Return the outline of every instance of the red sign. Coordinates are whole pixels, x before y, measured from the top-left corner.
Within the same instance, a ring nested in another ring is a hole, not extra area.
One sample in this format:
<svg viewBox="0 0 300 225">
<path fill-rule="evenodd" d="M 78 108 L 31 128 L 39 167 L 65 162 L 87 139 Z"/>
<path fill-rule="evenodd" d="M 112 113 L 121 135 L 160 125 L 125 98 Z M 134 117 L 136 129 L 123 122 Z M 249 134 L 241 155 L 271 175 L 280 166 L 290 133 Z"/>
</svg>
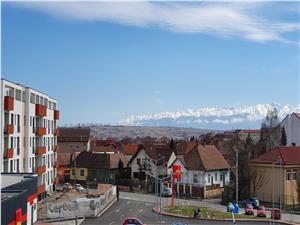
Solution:
<svg viewBox="0 0 300 225">
<path fill-rule="evenodd" d="M 179 181 L 181 178 L 181 165 L 178 165 L 174 164 L 173 166 L 173 170 L 174 178 L 178 179 Z"/>
</svg>

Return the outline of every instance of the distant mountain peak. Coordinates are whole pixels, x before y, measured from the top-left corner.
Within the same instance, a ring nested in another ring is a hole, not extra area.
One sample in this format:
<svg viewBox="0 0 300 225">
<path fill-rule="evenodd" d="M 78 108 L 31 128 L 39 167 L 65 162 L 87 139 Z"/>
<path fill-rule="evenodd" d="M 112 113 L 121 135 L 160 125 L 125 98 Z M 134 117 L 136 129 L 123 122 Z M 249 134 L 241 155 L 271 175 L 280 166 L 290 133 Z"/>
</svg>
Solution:
<svg viewBox="0 0 300 225">
<path fill-rule="evenodd" d="M 300 106 L 294 107 L 287 105 L 282 105 L 275 103 L 271 104 L 259 104 L 252 106 L 242 106 L 220 107 L 210 107 L 200 108 L 195 110 L 191 109 L 173 112 L 163 112 L 154 114 L 138 115 L 134 115 L 120 121 L 120 124 L 127 125 L 150 126 L 165 126 L 186 127 L 190 127 L 208 129 L 255 129 L 259 128 L 262 120 L 266 115 L 269 110 L 275 107 L 278 109 L 280 120 L 288 114 L 299 110 Z"/>
</svg>

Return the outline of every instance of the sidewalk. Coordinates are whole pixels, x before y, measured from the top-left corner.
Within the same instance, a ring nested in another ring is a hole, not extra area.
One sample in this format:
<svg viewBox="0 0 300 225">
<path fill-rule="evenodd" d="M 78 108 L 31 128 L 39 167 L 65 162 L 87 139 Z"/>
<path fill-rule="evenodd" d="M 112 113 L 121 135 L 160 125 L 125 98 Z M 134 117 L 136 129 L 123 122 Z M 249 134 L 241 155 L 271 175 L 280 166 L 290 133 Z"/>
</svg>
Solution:
<svg viewBox="0 0 300 225">
<path fill-rule="evenodd" d="M 226 206 L 222 205 L 219 203 L 214 199 L 211 200 L 207 199 L 197 200 L 187 199 L 189 200 L 184 199 L 180 199 L 176 198 L 175 200 L 175 204 L 178 205 L 178 204 L 185 205 L 185 204 L 212 208 L 222 212 L 226 212 Z M 120 198 L 125 199 L 131 200 L 135 200 L 149 202 L 156 203 L 156 196 L 149 194 L 132 193 L 126 192 L 120 192 Z M 300 224 L 300 215 L 293 214 L 287 213 L 282 213 L 282 221 L 295 223 L 296 224 Z M 165 205 L 170 205 L 171 203 L 171 198 L 163 198 L 162 200 L 162 204 Z M 240 208 L 240 214 L 244 214 L 244 208 Z M 270 218 L 271 213 L 270 210 L 267 210 L 267 214 Z"/>
</svg>

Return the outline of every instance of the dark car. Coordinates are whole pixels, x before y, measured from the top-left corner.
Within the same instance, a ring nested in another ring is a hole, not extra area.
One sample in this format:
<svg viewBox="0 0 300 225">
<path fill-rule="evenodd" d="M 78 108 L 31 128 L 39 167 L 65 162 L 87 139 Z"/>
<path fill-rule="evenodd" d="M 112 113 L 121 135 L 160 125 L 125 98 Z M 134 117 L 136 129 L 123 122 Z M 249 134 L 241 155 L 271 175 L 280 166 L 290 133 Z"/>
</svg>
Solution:
<svg viewBox="0 0 300 225">
<path fill-rule="evenodd" d="M 251 197 L 243 201 L 243 206 L 245 207 L 249 204 L 251 204 L 255 210 L 256 209 L 259 207 L 260 203 L 258 199 L 254 197 Z"/>
<path fill-rule="evenodd" d="M 133 217 L 129 217 L 128 219 L 127 217 L 123 223 L 123 225 L 147 225 L 143 223 L 138 219 Z"/>
</svg>

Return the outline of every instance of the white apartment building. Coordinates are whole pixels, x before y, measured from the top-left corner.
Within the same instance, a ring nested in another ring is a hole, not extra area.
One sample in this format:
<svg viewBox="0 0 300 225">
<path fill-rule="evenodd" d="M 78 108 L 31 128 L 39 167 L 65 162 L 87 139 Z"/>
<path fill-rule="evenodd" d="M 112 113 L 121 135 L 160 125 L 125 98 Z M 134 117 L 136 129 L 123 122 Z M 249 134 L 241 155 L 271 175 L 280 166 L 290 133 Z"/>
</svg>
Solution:
<svg viewBox="0 0 300 225">
<path fill-rule="evenodd" d="M 294 113 L 287 115 L 282 121 L 280 124 L 281 130 L 284 126 L 284 128 L 286 134 L 287 142 L 287 146 L 300 146 L 300 113 Z"/>
<path fill-rule="evenodd" d="M 45 94 L 28 87 L 2 79 L 1 82 L 1 128 L 2 132 L 1 139 L 2 159 L 1 172 L 10 173 L 36 173 L 38 176 L 38 195 L 40 199 L 48 192 L 52 192 L 56 179 L 57 157 L 58 144 L 57 146 L 57 136 L 60 132 L 57 128 L 57 121 L 59 118 L 59 112 L 57 109 L 57 101 Z"/>
</svg>

